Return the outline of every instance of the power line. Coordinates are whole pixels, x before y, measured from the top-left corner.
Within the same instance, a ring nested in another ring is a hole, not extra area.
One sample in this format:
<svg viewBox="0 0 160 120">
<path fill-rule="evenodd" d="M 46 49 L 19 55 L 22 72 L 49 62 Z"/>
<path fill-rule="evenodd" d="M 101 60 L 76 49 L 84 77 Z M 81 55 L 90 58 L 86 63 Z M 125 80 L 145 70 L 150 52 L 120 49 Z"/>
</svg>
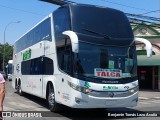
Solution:
<svg viewBox="0 0 160 120">
<path fill-rule="evenodd" d="M 132 24 L 139 25 L 143 25 L 147 26 L 156 27 L 160 28 L 160 24 L 156 22 L 153 22 L 139 19 L 132 18 L 128 17 L 130 23 Z"/>
<path fill-rule="evenodd" d="M 36 13 L 24 10 L 10 7 L 6 6 L 0 4 L 0 8 L 1 7 L 14 10 L 27 13 L 41 16 L 46 16 L 46 15 L 38 13 Z"/>
<path fill-rule="evenodd" d="M 145 20 L 141 20 L 141 19 L 145 19 L 154 21 L 158 21 L 159 23 L 160 19 L 160 18 L 157 18 L 148 16 L 144 16 L 140 14 L 137 14 L 125 13 L 128 17 L 129 19 L 135 19 L 133 20 L 143 21 L 144 23 L 144 21 Z M 0 7 L 3 7 L 8 9 L 12 9 L 18 11 L 27 13 L 41 16 L 47 16 L 42 14 L 41 14 L 28 11 L 20 9 L 10 7 L 6 6 L 0 4 Z M 115 4 L 122 5 L 123 6 L 130 7 L 131 9 L 131 7 L 135 9 L 139 9 L 139 8 L 134 7 L 121 4 L 112 2 L 106 0 L 102 0 L 100 1 L 109 2 Z M 153 12 L 160 11 L 160 10 L 156 10 L 154 11 L 150 11 L 142 14 L 147 14 L 151 12 Z M 151 21 L 145 21 L 146 22 L 148 22 L 148 23 Z M 147 10 L 145 9 L 141 9 L 142 10 Z M 133 18 L 129 18 L 130 17 L 135 17 Z M 138 18 L 142 18 L 140 19 L 136 19 Z"/>
<path fill-rule="evenodd" d="M 135 7 L 122 4 L 113 2 L 106 0 L 99 0 L 101 1 L 108 2 L 109 3 L 118 5 L 130 8 L 135 9 L 143 10 L 144 11 L 149 11 L 147 12 L 142 14 L 138 14 L 141 15 L 146 14 L 154 12 L 156 12 L 160 11 L 160 10 L 157 10 L 151 11 L 147 9 L 144 9 Z"/>
<path fill-rule="evenodd" d="M 74 2 L 67 0 L 38 0 L 40 1 L 47 2 L 55 5 L 59 5 L 62 6 L 69 3 L 74 3 Z"/>
<path fill-rule="evenodd" d="M 137 24 L 141 24 L 142 22 L 148 23 L 152 24 L 150 23 L 154 24 L 153 28 L 154 27 L 160 26 L 160 24 L 158 24 L 151 22 L 152 21 L 158 21 L 159 23 L 160 19 L 160 18 L 153 17 L 147 16 L 143 16 L 143 14 L 148 14 L 149 13 L 156 12 L 160 11 L 160 10 L 156 10 L 152 11 L 145 9 L 135 7 L 122 4 L 113 2 L 106 0 L 99 0 L 102 1 L 114 4 L 122 6 L 131 8 L 136 9 L 143 10 L 144 11 L 148 11 L 148 12 L 141 14 L 137 14 L 125 13 L 127 16 L 129 20 L 131 20 L 132 23 L 132 20 L 138 21 L 141 22 L 141 23 L 135 23 Z M 147 20 L 151 20 L 149 21 L 145 21 Z M 146 20 L 144 20 L 145 18 Z M 137 19 L 138 18 L 140 19 Z"/>
<path fill-rule="evenodd" d="M 135 9 L 137 9 L 145 11 L 150 11 L 150 10 L 139 8 L 135 7 L 122 4 L 113 2 L 106 0 L 99 0 L 101 1 L 108 2 L 109 3 L 118 5 L 130 8 Z"/>
<path fill-rule="evenodd" d="M 126 15 L 131 17 L 138 18 L 145 19 L 153 21 L 158 21 L 159 23 L 160 19 L 160 18 L 153 17 L 140 15 L 138 14 L 125 13 Z"/>
<path fill-rule="evenodd" d="M 155 12 L 160 12 L 160 10 L 153 10 L 155 11 L 150 11 L 145 13 L 139 14 L 142 15 L 147 14 Z"/>
</svg>

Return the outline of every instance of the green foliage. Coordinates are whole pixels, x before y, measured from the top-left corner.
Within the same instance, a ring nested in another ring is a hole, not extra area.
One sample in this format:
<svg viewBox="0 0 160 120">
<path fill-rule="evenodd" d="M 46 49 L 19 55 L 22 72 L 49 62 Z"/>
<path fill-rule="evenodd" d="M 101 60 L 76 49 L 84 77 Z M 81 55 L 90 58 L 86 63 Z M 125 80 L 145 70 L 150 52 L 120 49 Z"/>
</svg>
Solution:
<svg viewBox="0 0 160 120">
<path fill-rule="evenodd" d="M 13 46 L 8 44 L 7 42 L 5 45 L 5 67 L 7 64 L 9 59 L 10 61 L 12 59 L 13 51 Z M 3 66 L 2 68 L 3 62 L 4 48 L 4 44 L 0 44 L 0 70 L 2 70 Z"/>
</svg>

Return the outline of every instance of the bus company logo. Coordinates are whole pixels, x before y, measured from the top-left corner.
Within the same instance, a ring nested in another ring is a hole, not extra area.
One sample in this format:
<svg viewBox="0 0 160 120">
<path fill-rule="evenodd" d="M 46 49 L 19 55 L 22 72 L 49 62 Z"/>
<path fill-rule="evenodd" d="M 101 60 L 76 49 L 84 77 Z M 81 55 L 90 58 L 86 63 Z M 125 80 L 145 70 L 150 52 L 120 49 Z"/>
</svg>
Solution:
<svg viewBox="0 0 160 120">
<path fill-rule="evenodd" d="M 31 53 L 32 53 L 31 49 L 28 50 L 23 53 L 23 61 L 26 60 L 30 59 L 31 57 Z"/>
<path fill-rule="evenodd" d="M 103 90 L 117 90 L 119 88 L 116 86 L 103 86 Z"/>
<path fill-rule="evenodd" d="M 118 84 L 120 82 L 118 81 L 114 81 L 102 80 L 102 83 L 109 84 Z"/>
<path fill-rule="evenodd" d="M 89 83 L 87 82 L 85 82 L 84 85 L 85 88 L 90 88 L 91 87 Z"/>
<path fill-rule="evenodd" d="M 66 100 L 64 101 L 69 101 L 70 99 L 69 94 L 65 93 L 62 93 L 62 99 Z"/>
<path fill-rule="evenodd" d="M 129 86 L 124 86 L 124 88 L 128 90 L 129 88 Z"/>
</svg>

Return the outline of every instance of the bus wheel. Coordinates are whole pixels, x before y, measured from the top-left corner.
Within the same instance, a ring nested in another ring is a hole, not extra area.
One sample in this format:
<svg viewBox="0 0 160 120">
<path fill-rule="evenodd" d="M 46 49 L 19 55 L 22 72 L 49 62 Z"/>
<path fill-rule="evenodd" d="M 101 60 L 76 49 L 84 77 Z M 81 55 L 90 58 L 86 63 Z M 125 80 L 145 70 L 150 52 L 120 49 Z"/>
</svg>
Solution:
<svg viewBox="0 0 160 120">
<path fill-rule="evenodd" d="M 50 111 L 54 112 L 58 112 L 60 109 L 60 105 L 55 101 L 55 97 L 54 88 L 50 85 L 49 84 L 49 89 L 48 98 L 48 102 Z"/>
<path fill-rule="evenodd" d="M 16 81 L 15 85 L 16 93 L 18 93 L 18 86 Z"/>
<path fill-rule="evenodd" d="M 23 92 L 21 88 L 21 83 L 19 83 L 17 87 L 18 94 L 21 96 L 23 95 Z"/>
</svg>

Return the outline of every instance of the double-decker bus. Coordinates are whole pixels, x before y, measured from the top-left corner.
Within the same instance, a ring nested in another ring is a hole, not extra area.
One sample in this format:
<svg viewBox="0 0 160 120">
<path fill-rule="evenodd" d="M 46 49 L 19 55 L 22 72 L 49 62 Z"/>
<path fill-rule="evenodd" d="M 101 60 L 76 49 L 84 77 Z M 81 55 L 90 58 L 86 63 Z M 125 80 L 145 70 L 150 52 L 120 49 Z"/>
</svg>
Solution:
<svg viewBox="0 0 160 120">
<path fill-rule="evenodd" d="M 61 104 L 73 108 L 100 108 L 123 107 L 131 107 L 137 105 L 138 97 L 137 61 L 135 41 L 134 36 L 129 21 L 123 12 L 114 9 L 90 5 L 70 3 L 62 6 L 49 15 L 16 41 L 14 45 L 13 60 L 13 68 L 14 66 L 12 84 L 20 95 L 25 92 L 47 100 L 51 111 L 58 111 Z"/>
</svg>

